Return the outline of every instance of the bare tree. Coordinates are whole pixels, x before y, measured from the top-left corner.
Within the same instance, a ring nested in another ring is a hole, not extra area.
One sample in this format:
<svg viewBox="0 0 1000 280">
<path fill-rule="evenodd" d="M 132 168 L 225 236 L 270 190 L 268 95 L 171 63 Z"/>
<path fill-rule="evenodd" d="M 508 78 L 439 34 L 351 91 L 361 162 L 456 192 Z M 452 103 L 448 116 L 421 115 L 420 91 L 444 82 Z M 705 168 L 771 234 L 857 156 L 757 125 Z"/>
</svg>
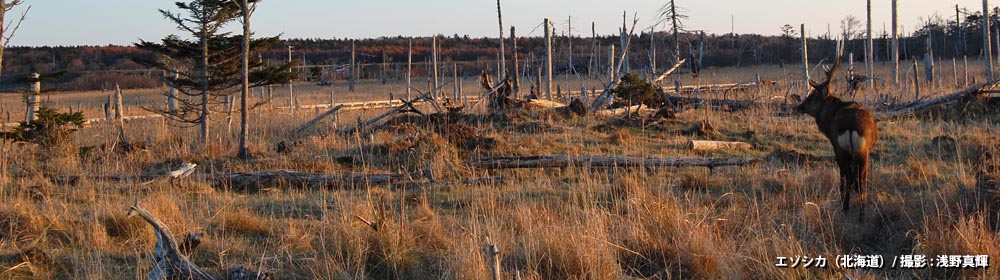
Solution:
<svg viewBox="0 0 1000 280">
<path fill-rule="evenodd" d="M 6 14 L 14 8 L 24 3 L 23 0 L 0 0 L 0 74 L 2 74 L 2 63 L 4 51 L 20 26 L 22 22 L 26 19 L 26 16 L 31 7 L 30 5 L 25 9 L 20 18 L 9 31 L 7 28 Z"/>
<path fill-rule="evenodd" d="M 861 21 L 851 14 L 842 19 L 841 22 L 842 37 L 845 42 L 855 38 L 856 35 L 860 33 Z"/>
<path fill-rule="evenodd" d="M 680 62 L 681 60 L 679 37 L 679 33 L 683 28 L 681 20 L 689 18 L 687 16 L 679 13 L 678 10 L 684 10 L 675 5 L 674 0 L 671 0 L 662 6 L 658 12 L 659 18 L 656 24 L 657 25 L 669 22 L 673 34 L 674 46 L 673 54 L 675 62 Z M 675 92 L 680 92 L 680 78 L 679 71 L 675 73 L 674 78 Z"/>
</svg>

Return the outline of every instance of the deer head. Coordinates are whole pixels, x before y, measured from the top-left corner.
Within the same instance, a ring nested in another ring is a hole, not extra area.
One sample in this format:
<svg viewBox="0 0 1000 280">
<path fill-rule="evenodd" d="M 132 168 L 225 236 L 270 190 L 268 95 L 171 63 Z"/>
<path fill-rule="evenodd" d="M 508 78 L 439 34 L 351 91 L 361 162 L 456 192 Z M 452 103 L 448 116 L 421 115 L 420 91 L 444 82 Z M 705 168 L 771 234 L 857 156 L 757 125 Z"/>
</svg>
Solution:
<svg viewBox="0 0 1000 280">
<path fill-rule="evenodd" d="M 797 107 L 797 111 L 810 115 L 815 117 L 820 111 L 825 101 L 828 98 L 833 96 L 830 90 L 830 86 L 835 79 L 835 75 L 841 64 L 844 43 L 843 41 L 839 41 L 835 60 L 833 66 L 826 68 L 824 72 L 825 76 L 821 82 L 817 82 L 812 80 L 808 81 L 812 89 L 806 99 Z"/>
</svg>

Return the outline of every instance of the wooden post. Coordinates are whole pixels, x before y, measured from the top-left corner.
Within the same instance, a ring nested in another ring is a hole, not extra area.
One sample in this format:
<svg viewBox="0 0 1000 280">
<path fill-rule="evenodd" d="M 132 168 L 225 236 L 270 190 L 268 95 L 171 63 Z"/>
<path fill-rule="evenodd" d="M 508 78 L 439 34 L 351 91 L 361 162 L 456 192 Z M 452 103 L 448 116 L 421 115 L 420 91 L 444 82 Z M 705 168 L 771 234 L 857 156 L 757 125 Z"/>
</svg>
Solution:
<svg viewBox="0 0 1000 280">
<path fill-rule="evenodd" d="M 805 25 L 801 23 L 801 36 L 802 52 L 803 74 L 802 72 L 804 91 L 802 96 L 806 96 L 810 91 L 810 78 L 808 56 L 808 43 L 806 34 Z"/>
<path fill-rule="evenodd" d="M 898 5 L 897 0 L 892 0 L 892 44 L 893 78 L 893 82 L 895 86 L 899 86 L 899 53 L 898 30 Z"/>
<path fill-rule="evenodd" d="M 520 85 L 520 75 L 518 53 L 518 49 L 516 33 L 515 27 L 511 25 L 510 33 L 512 49 L 511 53 L 512 57 L 512 66 L 513 70 L 512 75 L 512 81 L 513 99 L 519 99 L 520 97 L 519 93 Z"/>
<path fill-rule="evenodd" d="M 552 51 L 552 28 L 550 20 L 546 17 L 544 20 L 544 26 L 545 30 L 544 34 L 545 38 L 546 53 L 545 72 L 546 72 L 545 85 L 546 98 L 549 100 L 552 100 L 552 88 L 553 68 Z"/>
<path fill-rule="evenodd" d="M 867 89 L 869 90 L 873 90 L 874 83 L 873 78 L 875 77 L 874 70 L 874 50 L 872 34 L 872 27 L 871 4 L 871 0 L 867 0 L 867 11 L 866 46 L 865 55 L 866 61 Z"/>
<path fill-rule="evenodd" d="M 408 50 L 407 62 L 406 83 L 406 96 L 407 100 L 412 100 L 411 96 L 412 86 L 412 38 L 409 39 Z"/>
<path fill-rule="evenodd" d="M 460 98 L 459 94 L 460 90 L 460 86 L 458 80 L 458 72 L 457 63 L 453 63 L 453 82 L 454 86 L 453 99 L 456 104 L 460 101 L 459 97 Z"/>
<path fill-rule="evenodd" d="M 988 0 L 983 0 L 983 20 L 982 27 L 983 31 L 984 51 L 986 77 L 988 81 L 993 79 L 992 41 L 990 19 L 990 12 L 989 7 Z"/>
<path fill-rule="evenodd" d="M 437 37 L 436 35 L 432 37 L 432 67 L 433 67 L 432 71 L 432 75 L 431 98 L 437 98 L 441 95 L 438 91 L 439 81 L 438 71 L 439 67 L 438 64 L 437 45 L 438 47 L 437 41 Z"/>
<path fill-rule="evenodd" d="M 355 42 L 353 39 L 351 43 L 350 69 L 349 70 L 349 92 L 355 92 L 356 70 L 356 53 Z"/>
<path fill-rule="evenodd" d="M 41 93 L 40 73 L 33 73 L 32 76 L 33 80 L 34 80 L 31 93 L 28 97 L 28 110 L 26 118 L 29 122 L 36 120 L 37 116 L 36 115 L 40 108 L 39 97 Z"/>
</svg>

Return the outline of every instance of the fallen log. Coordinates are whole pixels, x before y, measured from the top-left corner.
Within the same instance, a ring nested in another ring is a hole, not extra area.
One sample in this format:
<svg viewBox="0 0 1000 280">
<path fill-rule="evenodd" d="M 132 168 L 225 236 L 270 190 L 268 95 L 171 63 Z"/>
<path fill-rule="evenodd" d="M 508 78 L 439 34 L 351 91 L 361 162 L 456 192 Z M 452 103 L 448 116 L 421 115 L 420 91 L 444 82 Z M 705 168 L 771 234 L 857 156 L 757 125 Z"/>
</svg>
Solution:
<svg viewBox="0 0 1000 280">
<path fill-rule="evenodd" d="M 743 142 L 737 142 L 713 141 L 691 140 L 688 144 L 688 148 L 692 150 L 699 151 L 717 150 L 726 149 L 751 149 L 751 144 Z"/>
<path fill-rule="evenodd" d="M 879 118 L 888 118 L 911 114 L 923 109 L 940 104 L 944 104 L 954 102 L 960 100 L 968 100 L 967 98 L 977 97 L 979 95 L 989 93 L 992 91 L 986 89 L 994 87 L 999 81 L 990 81 L 977 84 L 965 89 L 933 99 L 913 102 L 909 104 L 899 107 L 887 112 L 878 113 Z"/>
<path fill-rule="evenodd" d="M 293 188 L 298 188 L 314 190 L 319 189 L 353 189 L 369 185 L 376 185 L 405 180 L 410 175 L 404 174 L 338 174 L 340 175 L 280 170 L 281 171 L 263 171 L 240 173 L 218 174 L 207 174 L 192 177 L 200 178 L 210 182 L 214 186 L 226 186 L 234 190 L 250 192 L 256 192 L 265 187 L 286 186 Z"/>
<path fill-rule="evenodd" d="M 664 167 L 681 167 L 685 166 L 700 167 L 740 166 L 758 162 L 757 158 L 654 158 L 632 157 L 590 156 L 548 155 L 547 156 L 497 157 L 483 158 L 467 162 L 467 165 L 477 168 L 512 169 L 525 168 L 550 168 L 555 167 L 562 168 L 572 166 L 613 167 L 643 167 L 647 168 Z"/>
<path fill-rule="evenodd" d="M 310 189 L 352 189 L 371 184 L 384 184 L 407 180 L 412 175 L 404 174 L 333 174 L 313 173 L 283 170 L 276 171 L 264 171 L 215 174 L 196 174 L 188 176 L 196 180 L 208 181 L 213 187 L 220 188 L 225 187 L 239 191 L 255 192 L 268 187 L 283 187 Z M 82 179 L 110 181 L 121 181 L 146 182 L 166 177 L 162 174 L 140 174 L 136 175 L 85 175 L 50 177 L 54 182 L 75 183 Z"/>
<path fill-rule="evenodd" d="M 527 106 L 532 107 L 547 109 L 552 109 L 566 107 L 567 105 L 563 103 L 555 101 L 543 100 L 537 99 L 533 99 L 527 102 Z"/>
<path fill-rule="evenodd" d="M 754 107 L 762 107 L 768 105 L 772 105 L 776 106 L 780 109 L 790 109 L 795 107 L 791 104 L 785 104 L 775 103 L 771 104 L 752 101 L 732 100 L 711 99 L 675 96 L 667 96 L 666 99 L 669 103 L 678 106 L 688 105 L 703 106 L 706 104 L 713 107 L 725 107 L 731 110 L 741 110 Z"/>
</svg>

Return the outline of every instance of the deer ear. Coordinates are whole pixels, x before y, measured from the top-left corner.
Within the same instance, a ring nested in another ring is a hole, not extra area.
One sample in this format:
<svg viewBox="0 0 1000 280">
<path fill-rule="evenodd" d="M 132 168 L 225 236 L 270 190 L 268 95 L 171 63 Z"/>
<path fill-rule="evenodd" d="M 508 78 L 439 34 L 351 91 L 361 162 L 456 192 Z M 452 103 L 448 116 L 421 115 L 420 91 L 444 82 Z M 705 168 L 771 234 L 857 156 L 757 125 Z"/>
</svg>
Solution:
<svg viewBox="0 0 1000 280">
<path fill-rule="evenodd" d="M 812 80 L 810 80 L 808 81 L 811 87 L 816 88 L 818 88 L 822 85 L 820 84 L 819 84 Z"/>
</svg>

